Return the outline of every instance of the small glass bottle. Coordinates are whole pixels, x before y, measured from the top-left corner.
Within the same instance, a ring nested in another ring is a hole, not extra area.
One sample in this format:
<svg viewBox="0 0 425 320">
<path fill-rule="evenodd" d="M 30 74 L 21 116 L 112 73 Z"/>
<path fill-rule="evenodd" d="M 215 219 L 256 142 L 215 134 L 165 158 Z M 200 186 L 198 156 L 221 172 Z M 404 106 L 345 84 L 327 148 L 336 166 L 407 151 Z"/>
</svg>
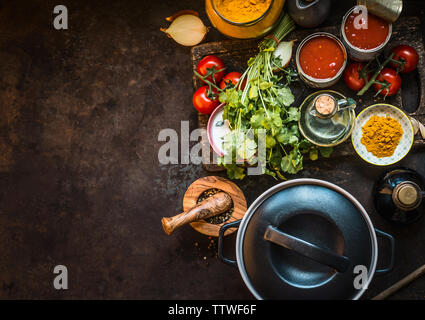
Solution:
<svg viewBox="0 0 425 320">
<path fill-rule="evenodd" d="M 397 168 L 383 174 L 379 180 L 375 184 L 373 191 L 374 204 L 377 212 L 389 220 L 397 223 L 408 224 L 416 221 L 421 217 L 425 210 L 425 198 L 424 200 L 425 186 L 424 181 L 421 175 L 412 169 L 404 168 Z"/>
</svg>

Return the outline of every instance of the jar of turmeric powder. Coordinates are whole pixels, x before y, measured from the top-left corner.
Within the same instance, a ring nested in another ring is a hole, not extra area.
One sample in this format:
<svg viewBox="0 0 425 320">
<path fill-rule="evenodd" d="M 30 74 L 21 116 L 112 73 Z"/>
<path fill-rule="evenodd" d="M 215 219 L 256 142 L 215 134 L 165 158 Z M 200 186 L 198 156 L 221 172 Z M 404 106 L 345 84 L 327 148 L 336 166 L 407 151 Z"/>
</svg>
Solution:
<svg viewBox="0 0 425 320">
<path fill-rule="evenodd" d="M 280 19 L 285 0 L 206 0 L 206 12 L 213 26 L 223 34 L 229 37 L 241 39 L 259 38 L 270 32 Z"/>
</svg>

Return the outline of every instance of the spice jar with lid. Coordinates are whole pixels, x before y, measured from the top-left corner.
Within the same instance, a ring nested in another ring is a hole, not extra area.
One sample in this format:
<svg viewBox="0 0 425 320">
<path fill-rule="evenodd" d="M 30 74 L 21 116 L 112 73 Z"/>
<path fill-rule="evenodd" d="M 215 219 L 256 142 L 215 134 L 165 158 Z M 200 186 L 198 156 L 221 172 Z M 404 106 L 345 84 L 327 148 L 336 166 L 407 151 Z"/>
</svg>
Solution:
<svg viewBox="0 0 425 320">
<path fill-rule="evenodd" d="M 243 0 L 206 0 L 205 4 L 207 14 L 213 26 L 220 32 L 228 37 L 242 39 L 259 38 L 270 32 L 280 20 L 285 0 L 253 0 L 249 1 Z"/>
</svg>

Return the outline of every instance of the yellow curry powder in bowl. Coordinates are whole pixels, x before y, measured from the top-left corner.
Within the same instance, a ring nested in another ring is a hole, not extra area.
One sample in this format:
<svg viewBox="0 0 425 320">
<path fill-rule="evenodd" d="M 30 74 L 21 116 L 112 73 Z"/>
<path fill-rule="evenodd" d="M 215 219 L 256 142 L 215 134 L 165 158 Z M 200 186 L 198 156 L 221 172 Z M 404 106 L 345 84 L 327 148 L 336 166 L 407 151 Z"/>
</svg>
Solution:
<svg viewBox="0 0 425 320">
<path fill-rule="evenodd" d="M 386 116 L 381 117 L 373 115 L 362 128 L 362 134 L 361 143 L 366 147 L 367 151 L 372 153 L 375 157 L 380 158 L 392 156 L 400 141 L 403 135 L 403 131 L 402 127 L 398 121 L 390 117 Z"/>
<path fill-rule="evenodd" d="M 272 0 L 214 0 L 214 4 L 218 12 L 225 18 L 230 21 L 237 23 L 244 23 L 253 21 L 259 18 L 267 11 L 270 6 Z"/>
</svg>

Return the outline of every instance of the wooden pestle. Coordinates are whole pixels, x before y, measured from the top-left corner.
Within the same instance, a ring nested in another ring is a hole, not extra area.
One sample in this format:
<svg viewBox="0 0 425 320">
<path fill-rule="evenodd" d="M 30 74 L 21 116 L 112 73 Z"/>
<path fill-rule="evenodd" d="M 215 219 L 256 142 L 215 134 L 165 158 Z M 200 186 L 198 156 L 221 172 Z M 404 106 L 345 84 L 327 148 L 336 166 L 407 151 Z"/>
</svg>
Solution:
<svg viewBox="0 0 425 320">
<path fill-rule="evenodd" d="M 385 299 L 399 290 L 413 281 L 425 274 L 425 265 L 423 265 L 417 269 L 384 291 L 373 298 L 371 299 L 374 300 L 383 300 Z"/>
<path fill-rule="evenodd" d="M 232 199 L 227 193 L 223 192 L 219 192 L 197 204 L 189 210 L 172 217 L 163 217 L 161 221 L 164 231 L 169 235 L 176 229 L 182 226 L 192 222 L 218 215 L 225 212 L 231 208 L 232 203 Z"/>
</svg>

